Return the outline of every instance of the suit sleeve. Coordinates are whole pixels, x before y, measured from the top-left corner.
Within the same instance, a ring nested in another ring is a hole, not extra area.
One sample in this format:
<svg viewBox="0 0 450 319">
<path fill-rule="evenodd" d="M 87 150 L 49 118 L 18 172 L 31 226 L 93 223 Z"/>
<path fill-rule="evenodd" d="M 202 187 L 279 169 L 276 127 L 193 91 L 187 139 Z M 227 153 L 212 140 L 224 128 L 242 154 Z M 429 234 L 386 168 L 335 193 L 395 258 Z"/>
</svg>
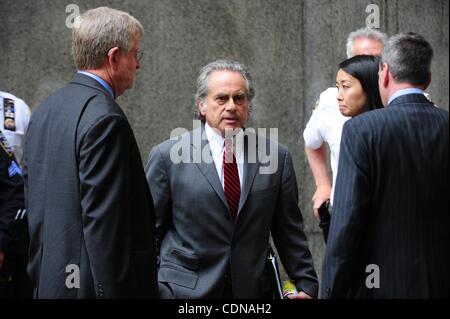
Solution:
<svg viewBox="0 0 450 319">
<path fill-rule="evenodd" d="M 150 153 L 148 163 L 145 170 L 147 179 L 153 198 L 156 215 L 156 231 L 155 231 L 157 255 L 159 260 L 159 254 L 161 243 L 165 235 L 171 221 L 172 209 L 170 195 L 170 186 L 166 168 L 160 148 L 158 146 L 153 148 Z"/>
<path fill-rule="evenodd" d="M 363 234 L 370 210 L 369 165 L 368 147 L 362 135 L 349 121 L 344 126 L 342 136 L 338 172 L 336 182 L 330 229 L 328 239 L 324 262 L 321 295 L 326 298 L 347 298 L 350 288 L 356 279 L 354 275 L 362 273 L 358 266 L 361 252 L 360 245 L 363 238 Z"/>
<path fill-rule="evenodd" d="M 283 167 L 282 179 L 278 204 L 277 211 L 273 218 L 272 227 L 272 236 L 281 260 L 288 275 L 294 281 L 296 286 L 299 291 L 303 291 L 315 299 L 318 293 L 318 282 L 316 273 L 314 269 L 313 261 L 303 229 L 303 220 L 302 215 L 298 206 L 298 193 L 296 177 L 290 153 L 286 151 Z"/>
<path fill-rule="evenodd" d="M 16 215 L 19 209 L 24 209 L 24 197 L 23 180 L 19 173 L 15 172 L 10 176 L 9 170 L 14 160 L 13 158 L 8 156 L 4 150 L 0 146 L 0 224 L 0 251 L 5 251 L 8 247 L 14 237 L 13 230 Z"/>
<path fill-rule="evenodd" d="M 130 216 L 134 212 L 128 211 L 130 198 L 130 185 L 133 181 L 129 180 L 131 170 L 130 163 L 130 153 L 132 142 L 132 133 L 126 120 L 120 116 L 109 114 L 101 118 L 88 129 L 81 142 L 79 157 L 79 173 L 84 237 L 94 282 L 97 298 L 117 298 L 121 296 L 125 278 L 130 266 L 129 260 L 131 247 Z"/>
</svg>

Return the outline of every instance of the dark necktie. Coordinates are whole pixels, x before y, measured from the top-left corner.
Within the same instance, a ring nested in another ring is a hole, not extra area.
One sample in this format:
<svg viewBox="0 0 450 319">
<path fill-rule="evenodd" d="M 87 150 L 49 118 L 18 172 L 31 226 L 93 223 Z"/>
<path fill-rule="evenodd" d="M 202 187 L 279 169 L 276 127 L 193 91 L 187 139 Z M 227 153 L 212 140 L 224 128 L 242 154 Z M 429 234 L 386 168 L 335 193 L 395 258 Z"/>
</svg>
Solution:
<svg viewBox="0 0 450 319">
<path fill-rule="evenodd" d="M 238 208 L 240 197 L 240 183 L 237 164 L 232 148 L 232 142 L 228 138 L 225 142 L 225 146 L 223 154 L 223 161 L 224 183 L 224 191 L 227 201 L 233 223 L 235 222 L 237 215 Z"/>
</svg>

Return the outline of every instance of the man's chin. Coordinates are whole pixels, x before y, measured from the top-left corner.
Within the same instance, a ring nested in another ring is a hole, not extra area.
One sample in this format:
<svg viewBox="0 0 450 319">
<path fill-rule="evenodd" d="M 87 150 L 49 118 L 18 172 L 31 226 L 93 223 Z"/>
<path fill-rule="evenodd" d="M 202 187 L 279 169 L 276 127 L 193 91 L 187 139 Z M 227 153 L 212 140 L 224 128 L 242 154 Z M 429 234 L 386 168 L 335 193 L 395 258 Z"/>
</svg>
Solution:
<svg viewBox="0 0 450 319">
<path fill-rule="evenodd" d="M 234 126 L 226 126 L 223 131 L 224 131 L 225 135 L 232 136 L 230 135 L 234 135 L 240 132 L 242 128 L 241 126 L 236 126 L 232 125 Z"/>
</svg>

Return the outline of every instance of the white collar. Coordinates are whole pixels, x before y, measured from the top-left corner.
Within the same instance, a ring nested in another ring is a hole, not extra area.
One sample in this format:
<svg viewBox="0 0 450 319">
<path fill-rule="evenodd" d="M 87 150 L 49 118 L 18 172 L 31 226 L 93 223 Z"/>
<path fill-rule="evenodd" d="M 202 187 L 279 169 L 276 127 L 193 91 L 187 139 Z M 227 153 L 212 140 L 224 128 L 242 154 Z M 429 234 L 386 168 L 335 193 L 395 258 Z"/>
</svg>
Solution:
<svg viewBox="0 0 450 319">
<path fill-rule="evenodd" d="M 224 137 L 220 134 L 218 130 L 211 128 L 205 120 L 205 131 L 209 144 L 209 145 L 213 159 L 215 160 L 223 156 L 224 142 Z M 243 163 L 244 159 L 244 155 L 243 144 L 240 148 L 235 146 L 236 147 L 235 154 L 237 163 Z"/>
<path fill-rule="evenodd" d="M 224 138 L 219 133 L 216 129 L 212 129 L 206 121 L 205 123 L 205 131 L 209 144 L 210 149 L 214 160 L 216 160 L 221 154 L 223 150 L 224 142 Z"/>
</svg>

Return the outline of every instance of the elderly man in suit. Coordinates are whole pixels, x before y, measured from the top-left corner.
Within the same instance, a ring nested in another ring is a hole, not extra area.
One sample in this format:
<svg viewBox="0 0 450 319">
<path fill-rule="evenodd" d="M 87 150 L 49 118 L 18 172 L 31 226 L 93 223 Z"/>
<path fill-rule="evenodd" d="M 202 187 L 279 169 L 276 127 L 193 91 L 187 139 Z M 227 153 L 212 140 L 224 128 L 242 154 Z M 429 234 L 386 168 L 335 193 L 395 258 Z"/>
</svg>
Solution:
<svg viewBox="0 0 450 319">
<path fill-rule="evenodd" d="M 449 137 L 449 121 L 448 112 L 434 106 L 423 94 L 431 80 L 430 68 L 433 52 L 429 43 L 416 33 L 394 35 L 386 44 L 382 56 L 379 74 L 379 89 L 385 108 L 365 113 L 350 120 L 344 125 L 330 232 L 324 263 L 321 295 L 327 298 L 448 298 L 449 288 Z"/>
<path fill-rule="evenodd" d="M 26 202 L 30 232 L 30 258 L 28 270 L 35 287 L 35 298 L 147 298 L 157 297 L 154 227 L 155 223 L 154 208 L 134 135 L 125 115 L 114 99 L 132 86 L 136 72 L 139 67 L 139 48 L 143 30 L 141 23 L 127 13 L 105 7 L 85 11 L 80 18 L 79 28 L 73 28 L 73 53 L 78 72 L 69 84 L 45 100 L 33 113 L 27 136 L 25 160 Z"/>
<path fill-rule="evenodd" d="M 267 261 L 269 237 L 271 233 L 287 273 L 294 281 L 299 293 L 292 296 L 296 298 L 316 297 L 318 286 L 312 259 L 303 230 L 302 216 L 297 204 L 298 198 L 296 179 L 291 157 L 286 147 L 262 137 L 243 130 L 255 92 L 250 74 L 244 66 L 234 61 L 220 60 L 206 65 L 201 71 L 197 81 L 196 103 L 203 123 L 192 131 L 157 145 L 151 151 L 146 172 L 155 205 L 159 289 L 162 298 L 272 298 L 272 287 L 271 270 Z M 258 154 L 259 150 L 270 150 L 270 161 L 273 167 L 267 167 Z M 239 144 L 237 135 L 243 138 Z"/>
</svg>

